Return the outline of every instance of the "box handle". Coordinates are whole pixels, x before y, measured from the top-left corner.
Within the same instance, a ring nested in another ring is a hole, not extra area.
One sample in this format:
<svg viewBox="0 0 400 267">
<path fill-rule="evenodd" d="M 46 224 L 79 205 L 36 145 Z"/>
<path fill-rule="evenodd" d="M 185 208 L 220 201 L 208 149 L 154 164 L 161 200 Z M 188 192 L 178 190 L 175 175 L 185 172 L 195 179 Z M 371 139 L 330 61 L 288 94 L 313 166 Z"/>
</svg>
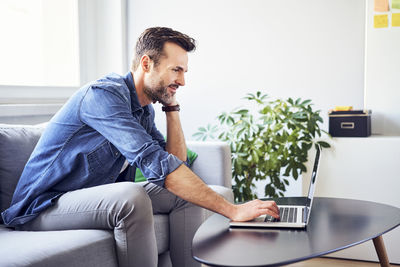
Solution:
<svg viewBox="0 0 400 267">
<path fill-rule="evenodd" d="M 354 122 L 341 122 L 341 128 L 344 129 L 354 129 Z"/>
</svg>

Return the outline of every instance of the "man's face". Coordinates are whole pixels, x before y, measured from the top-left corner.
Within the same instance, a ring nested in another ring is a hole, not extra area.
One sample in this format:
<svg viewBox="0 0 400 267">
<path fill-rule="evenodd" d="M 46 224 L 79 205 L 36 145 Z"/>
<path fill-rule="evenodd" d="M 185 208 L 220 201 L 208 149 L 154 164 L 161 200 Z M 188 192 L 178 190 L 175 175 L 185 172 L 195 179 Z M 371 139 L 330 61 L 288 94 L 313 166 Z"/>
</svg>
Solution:
<svg viewBox="0 0 400 267">
<path fill-rule="evenodd" d="M 164 105 L 169 105 L 176 104 L 175 94 L 179 86 L 185 86 L 185 80 L 184 75 L 188 68 L 188 56 L 186 51 L 179 46 L 173 43 L 168 42 L 164 44 L 164 52 L 165 56 L 160 57 L 159 63 L 155 68 L 153 62 L 151 62 L 151 67 L 144 85 L 144 92 L 152 102 L 159 102 Z"/>
</svg>

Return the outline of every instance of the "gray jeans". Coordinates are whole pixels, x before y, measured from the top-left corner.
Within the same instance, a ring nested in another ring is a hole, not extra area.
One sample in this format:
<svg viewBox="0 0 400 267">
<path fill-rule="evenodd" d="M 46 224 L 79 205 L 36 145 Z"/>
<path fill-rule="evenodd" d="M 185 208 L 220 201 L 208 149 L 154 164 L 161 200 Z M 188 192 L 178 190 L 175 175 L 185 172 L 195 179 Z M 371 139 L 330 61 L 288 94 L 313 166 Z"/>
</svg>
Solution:
<svg viewBox="0 0 400 267">
<path fill-rule="evenodd" d="M 59 198 L 54 205 L 41 213 L 37 218 L 21 227 L 21 230 L 38 231 L 84 229 L 106 229 L 113 230 L 119 266 L 144 266 L 148 267 L 157 266 L 158 256 L 154 227 L 153 214 L 169 214 L 170 240 L 170 253 L 173 266 L 200 266 L 200 264 L 194 261 L 191 255 L 191 244 L 193 236 L 202 221 L 202 213 L 201 208 L 183 200 L 163 188 L 150 183 L 143 183 L 121 182 L 82 189 L 66 193 Z"/>
</svg>

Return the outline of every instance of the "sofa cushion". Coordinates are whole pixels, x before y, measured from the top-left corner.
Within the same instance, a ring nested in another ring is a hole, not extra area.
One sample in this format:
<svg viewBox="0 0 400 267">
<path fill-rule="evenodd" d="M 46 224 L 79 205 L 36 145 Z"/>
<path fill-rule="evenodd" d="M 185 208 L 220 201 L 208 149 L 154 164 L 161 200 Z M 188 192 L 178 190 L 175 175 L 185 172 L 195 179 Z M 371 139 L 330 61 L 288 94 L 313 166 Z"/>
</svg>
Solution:
<svg viewBox="0 0 400 267">
<path fill-rule="evenodd" d="M 0 248 L 0 266 L 28 266 L 32 267 L 37 266 L 86 266 L 117 267 L 117 262 L 113 232 L 104 230 L 77 230 L 55 231 L 42 231 L 38 232 L 28 231 L 16 231 L 8 229 L 0 225 L 0 239 L 3 244 L 8 244 Z"/>
<path fill-rule="evenodd" d="M 40 136 L 44 129 L 45 125 L 41 124 L 36 126 L 30 126 L 26 125 L 22 126 L 14 125 L 8 125 L 0 124 L 0 212 L 1 212 L 8 208 L 11 202 L 14 191 L 24 167 L 32 152 Z"/>
</svg>

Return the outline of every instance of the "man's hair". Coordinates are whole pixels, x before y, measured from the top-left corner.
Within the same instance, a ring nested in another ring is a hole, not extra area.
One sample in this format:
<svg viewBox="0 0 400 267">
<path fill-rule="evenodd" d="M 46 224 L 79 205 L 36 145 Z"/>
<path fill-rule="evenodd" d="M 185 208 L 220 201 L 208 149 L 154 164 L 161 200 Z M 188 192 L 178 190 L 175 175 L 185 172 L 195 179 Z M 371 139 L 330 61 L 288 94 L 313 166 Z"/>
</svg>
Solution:
<svg viewBox="0 0 400 267">
<path fill-rule="evenodd" d="M 140 60 L 144 54 L 149 56 L 151 60 L 153 60 L 155 67 L 159 64 L 160 57 L 165 55 L 163 53 L 164 44 L 167 42 L 175 43 L 188 52 L 194 51 L 196 47 L 195 40 L 187 35 L 169 28 L 163 27 L 153 27 L 145 30 L 138 39 L 136 44 L 135 51 L 132 64 L 132 70 L 136 70 L 140 63 Z"/>
</svg>

